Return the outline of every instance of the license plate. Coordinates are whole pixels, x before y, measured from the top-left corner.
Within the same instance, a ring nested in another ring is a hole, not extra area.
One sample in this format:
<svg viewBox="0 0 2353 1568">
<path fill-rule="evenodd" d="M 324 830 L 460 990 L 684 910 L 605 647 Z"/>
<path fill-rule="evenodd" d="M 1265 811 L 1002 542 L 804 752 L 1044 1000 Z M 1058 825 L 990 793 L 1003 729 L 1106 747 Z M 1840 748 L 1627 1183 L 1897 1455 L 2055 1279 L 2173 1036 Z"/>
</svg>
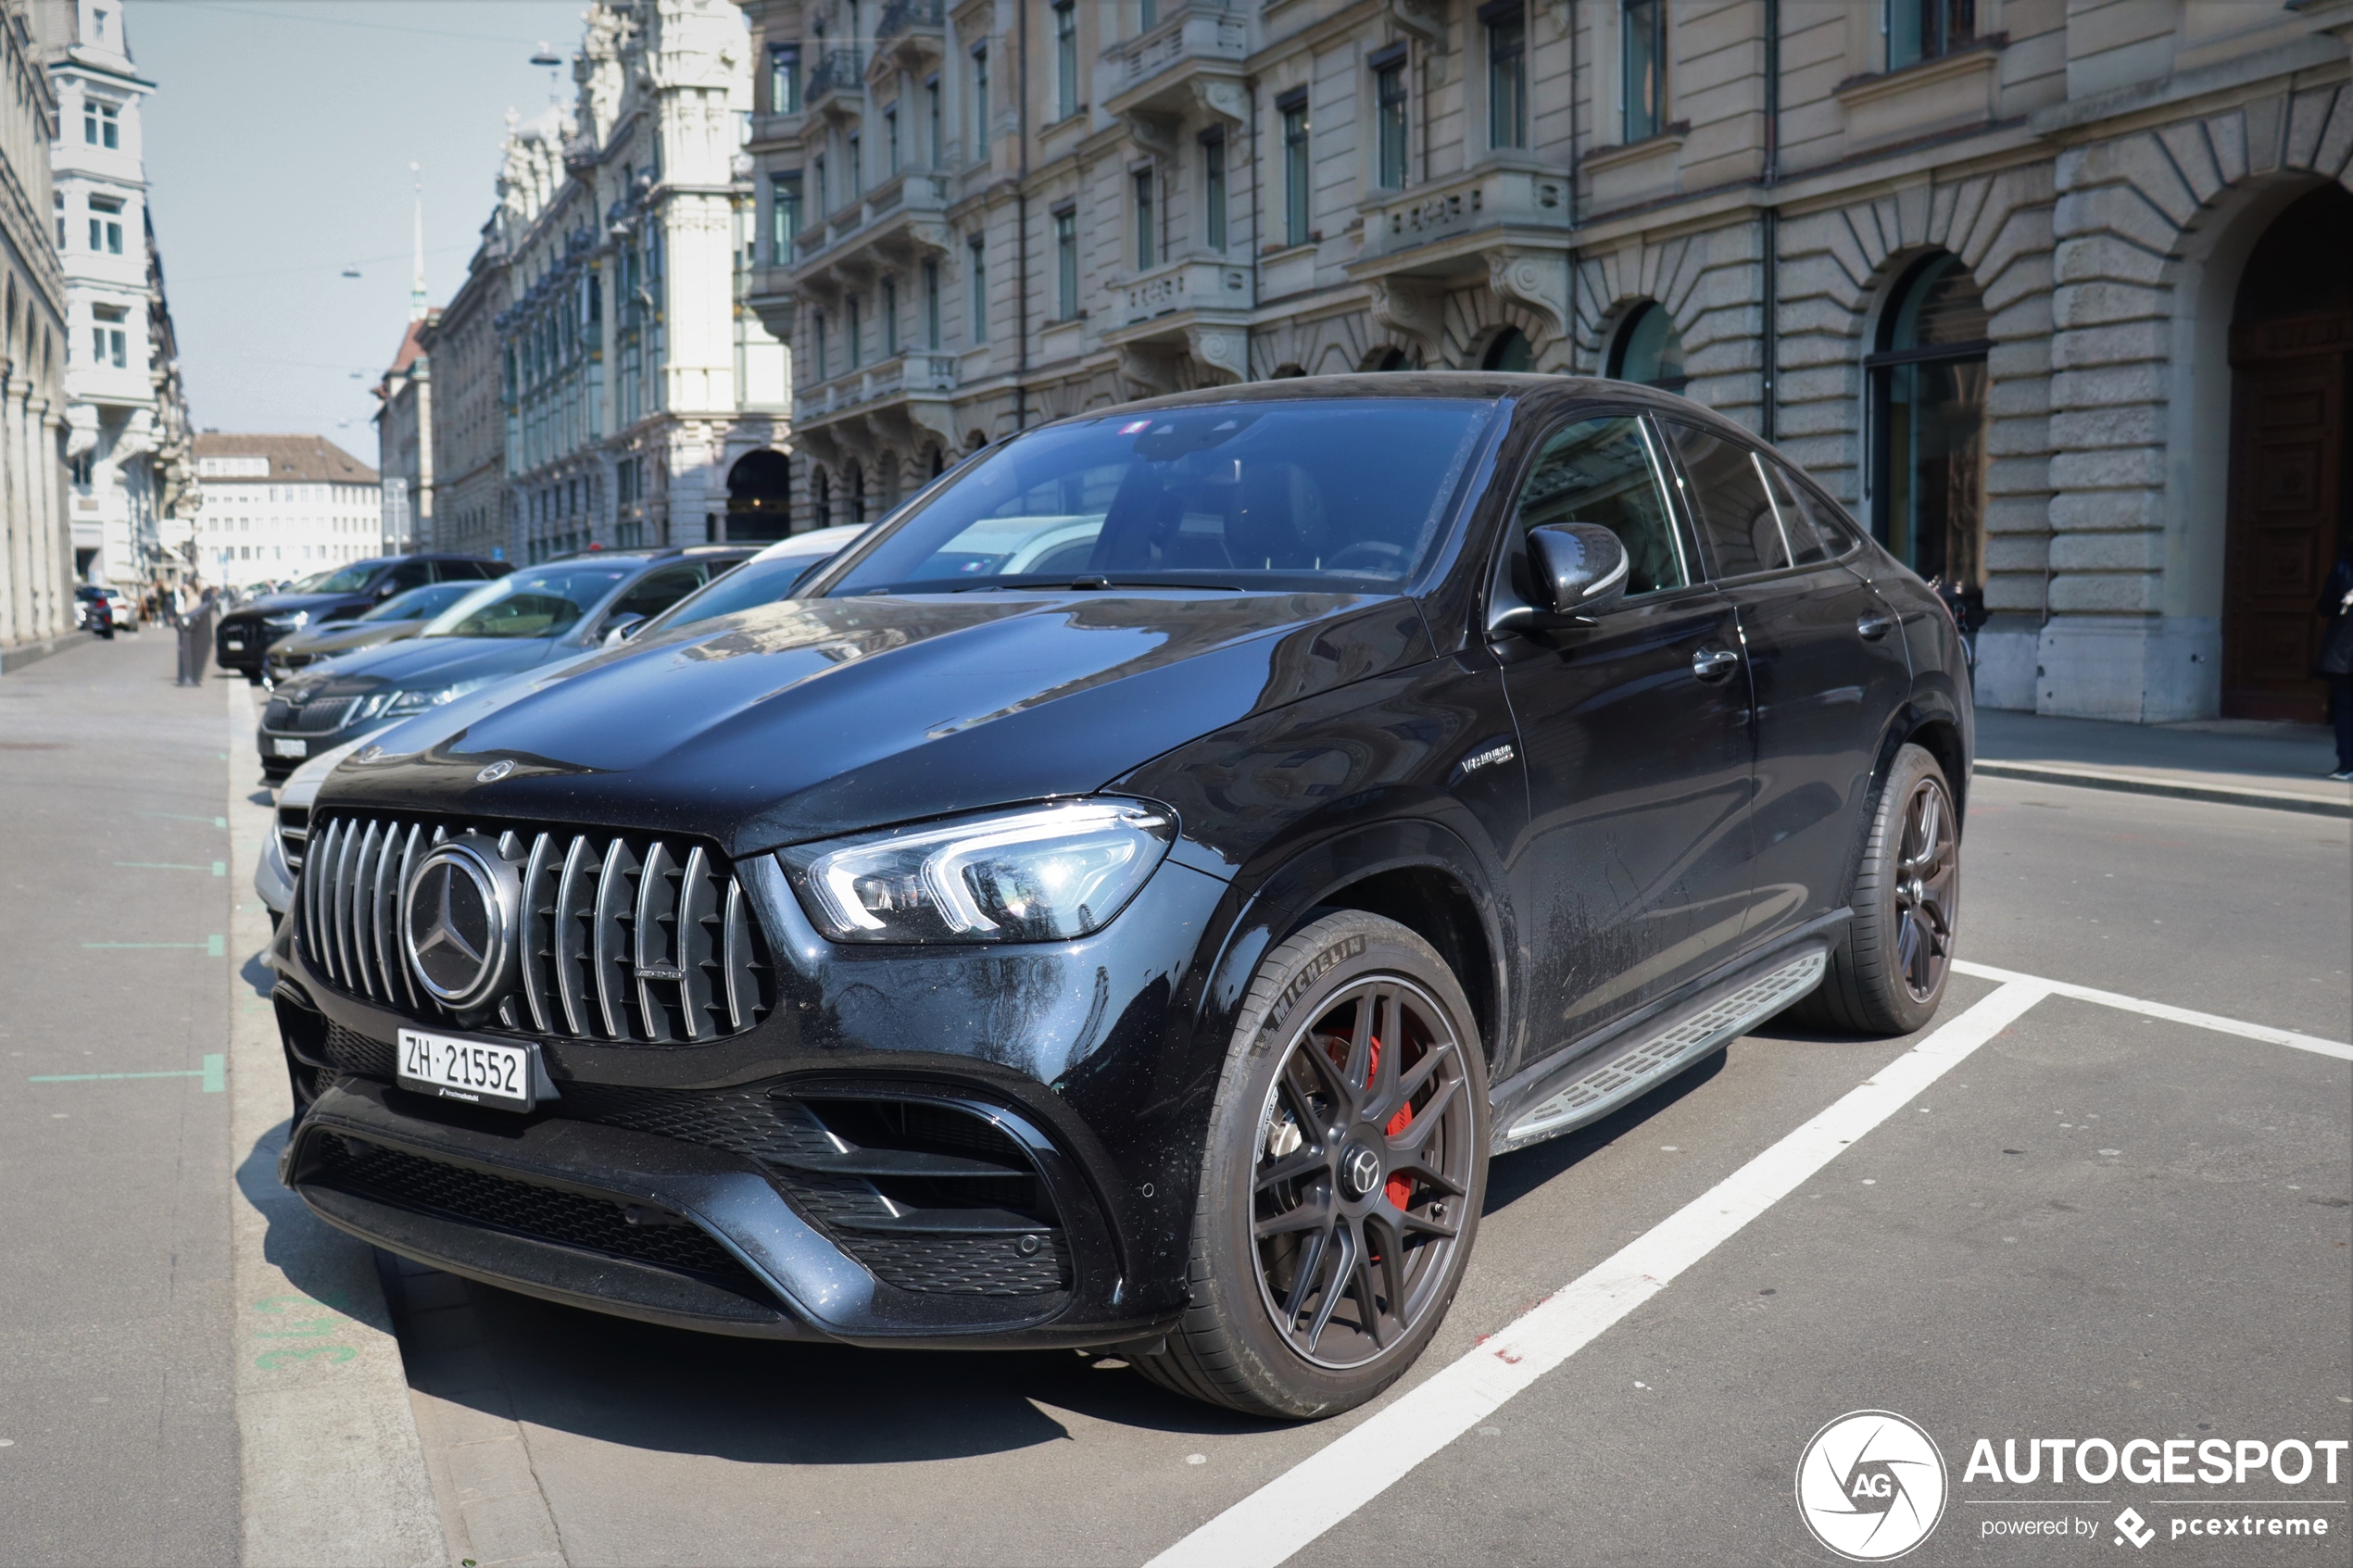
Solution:
<svg viewBox="0 0 2353 1568">
<path fill-rule="evenodd" d="M 308 743 L 302 740 L 272 737 L 272 755 L 281 758 L 301 759 L 308 756 Z"/>
<path fill-rule="evenodd" d="M 224 640 L 222 645 L 224 648 L 235 651 L 242 651 L 245 646 L 245 642 L 238 638 L 229 638 Z"/>
<path fill-rule="evenodd" d="M 518 1111 L 528 1111 L 534 1107 L 534 1047 L 462 1039 L 402 1029 L 398 1031 L 396 1078 L 401 1086 L 466 1102 Z"/>
</svg>

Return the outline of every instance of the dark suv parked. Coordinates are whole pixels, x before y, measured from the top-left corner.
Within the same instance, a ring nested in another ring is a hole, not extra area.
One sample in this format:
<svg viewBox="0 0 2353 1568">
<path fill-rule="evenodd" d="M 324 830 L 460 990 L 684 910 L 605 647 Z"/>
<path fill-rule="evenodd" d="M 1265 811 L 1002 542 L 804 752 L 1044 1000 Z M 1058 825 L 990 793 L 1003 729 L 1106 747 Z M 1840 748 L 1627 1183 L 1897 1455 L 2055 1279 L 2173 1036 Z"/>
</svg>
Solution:
<svg viewBox="0 0 2353 1568">
<path fill-rule="evenodd" d="M 1491 1157 L 1600 1117 L 1787 1007 L 1854 1031 L 1907 1032 L 1938 1007 L 1953 945 L 1972 713 L 1955 623 L 1937 599 L 1790 461 L 1697 405 L 1625 383 L 1531 376 L 1398 374 L 1222 388 L 1074 418 L 1013 438 L 846 551 L 791 599 L 680 627 L 384 734 L 323 784 L 275 960 L 297 1113 L 281 1173 L 329 1221 L 397 1253 L 555 1300 L 723 1333 L 881 1345 L 1119 1347 L 1171 1388 L 1265 1415 L 1325 1415 L 1386 1387 L 1429 1342 L 1465 1272 Z"/>
<path fill-rule="evenodd" d="M 356 561 L 328 575 L 308 592 L 278 594 L 258 598 L 222 617 L 216 630 L 216 659 L 223 668 L 243 672 L 255 684 L 262 682 L 269 646 L 305 628 L 353 620 L 396 595 L 435 582 L 481 581 L 501 576 L 513 569 L 508 562 L 452 555 L 410 555 Z"/>
</svg>

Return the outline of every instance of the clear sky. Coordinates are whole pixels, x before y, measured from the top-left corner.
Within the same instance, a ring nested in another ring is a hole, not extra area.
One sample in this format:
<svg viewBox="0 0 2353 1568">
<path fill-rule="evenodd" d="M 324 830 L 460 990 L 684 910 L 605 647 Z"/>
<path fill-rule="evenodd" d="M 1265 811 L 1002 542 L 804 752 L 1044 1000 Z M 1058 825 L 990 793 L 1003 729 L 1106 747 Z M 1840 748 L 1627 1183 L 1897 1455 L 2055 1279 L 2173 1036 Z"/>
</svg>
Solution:
<svg viewBox="0 0 2353 1568">
<path fill-rule="evenodd" d="M 126 0 L 127 38 L 141 74 L 157 84 L 145 107 L 145 164 L 157 232 L 195 425 L 231 433 L 320 433 L 375 466 L 372 385 L 405 332 L 411 280 L 411 181 L 422 178 L 427 298 L 440 305 L 458 288 L 492 205 L 507 110 L 529 117 L 548 103 L 551 73 L 528 62 L 543 39 L 568 61 L 579 36 L 580 0 Z"/>
</svg>

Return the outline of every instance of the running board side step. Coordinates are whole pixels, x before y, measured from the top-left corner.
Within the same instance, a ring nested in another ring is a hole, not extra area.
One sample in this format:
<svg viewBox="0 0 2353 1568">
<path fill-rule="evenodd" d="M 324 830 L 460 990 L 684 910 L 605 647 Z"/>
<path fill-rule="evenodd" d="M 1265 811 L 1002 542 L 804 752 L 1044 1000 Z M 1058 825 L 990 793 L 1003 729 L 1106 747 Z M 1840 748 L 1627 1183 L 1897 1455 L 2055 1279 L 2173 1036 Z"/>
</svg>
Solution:
<svg viewBox="0 0 2353 1568">
<path fill-rule="evenodd" d="M 1813 990 L 1825 972 L 1828 949 L 1816 946 L 1672 1021 L 1657 1033 L 1641 1035 L 1622 1048 L 1604 1047 L 1591 1060 L 1570 1065 L 1576 1075 L 1521 1114 L 1492 1137 L 1491 1153 L 1501 1154 L 1565 1134 L 1598 1119 L 1727 1044 Z"/>
</svg>

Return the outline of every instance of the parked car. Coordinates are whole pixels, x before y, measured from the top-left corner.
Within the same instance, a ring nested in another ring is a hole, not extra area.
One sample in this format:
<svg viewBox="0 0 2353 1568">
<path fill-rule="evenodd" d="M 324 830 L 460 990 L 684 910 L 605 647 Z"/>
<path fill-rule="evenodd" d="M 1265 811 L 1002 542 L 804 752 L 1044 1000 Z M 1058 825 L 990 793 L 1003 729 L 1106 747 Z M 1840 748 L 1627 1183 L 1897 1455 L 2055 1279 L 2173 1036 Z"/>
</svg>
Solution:
<svg viewBox="0 0 2353 1568">
<path fill-rule="evenodd" d="M 307 758 L 473 690 L 597 646 L 607 634 L 659 613 L 753 552 L 752 547 L 721 546 L 585 554 L 523 569 L 443 611 L 409 640 L 345 656 L 276 688 L 264 708 L 257 739 L 265 777 L 283 778 Z"/>
<path fill-rule="evenodd" d="M 868 528 L 864 525 L 844 524 L 809 531 L 766 546 L 736 568 L 648 621 L 614 629 L 607 637 L 608 644 L 635 639 L 786 598 Z"/>
<path fill-rule="evenodd" d="M 293 904 L 295 878 L 300 873 L 310 807 L 327 774 L 362 743 L 357 738 L 309 759 L 285 779 L 277 793 L 272 833 L 257 861 L 254 886 L 275 929 Z"/>
<path fill-rule="evenodd" d="M 358 650 L 413 636 L 429 621 L 469 595 L 483 591 L 484 581 L 468 578 L 432 583 L 400 592 L 351 620 L 315 625 L 271 644 L 264 658 L 267 683 L 273 684 L 315 663 Z"/>
<path fill-rule="evenodd" d="M 126 619 L 129 609 L 127 597 L 119 591 L 107 586 L 83 584 L 75 589 L 74 603 L 77 628 L 88 630 L 100 638 L 110 639 L 119 627 L 129 624 Z"/>
<path fill-rule="evenodd" d="M 452 555 L 409 555 L 364 560 L 290 584 L 289 590 L 263 596 L 223 616 L 216 627 L 216 659 L 224 669 L 238 671 L 258 685 L 265 679 L 267 651 L 277 641 L 312 627 L 350 621 L 398 594 L 436 582 L 477 583 L 503 576 L 513 568 L 508 562 Z"/>
<path fill-rule="evenodd" d="M 1921 1027 L 1941 1001 L 1953 948 L 1973 712 L 1955 623 L 1934 596 L 1790 459 L 1697 404 L 1636 385 L 1576 378 L 1412 372 L 1216 388 L 1059 420 L 1005 442 L 779 601 L 657 633 L 374 737 L 320 787 L 274 994 L 297 1108 L 281 1174 L 327 1221 L 398 1254 L 553 1300 L 724 1334 L 885 1346 L 1116 1347 L 1148 1378 L 1258 1416 L 1320 1417 L 1364 1401 L 1402 1375 L 1438 1331 L 1476 1242 L 1491 1159 L 1607 1114 L 1793 1004 L 1818 1025 L 1891 1035 Z"/>
</svg>

